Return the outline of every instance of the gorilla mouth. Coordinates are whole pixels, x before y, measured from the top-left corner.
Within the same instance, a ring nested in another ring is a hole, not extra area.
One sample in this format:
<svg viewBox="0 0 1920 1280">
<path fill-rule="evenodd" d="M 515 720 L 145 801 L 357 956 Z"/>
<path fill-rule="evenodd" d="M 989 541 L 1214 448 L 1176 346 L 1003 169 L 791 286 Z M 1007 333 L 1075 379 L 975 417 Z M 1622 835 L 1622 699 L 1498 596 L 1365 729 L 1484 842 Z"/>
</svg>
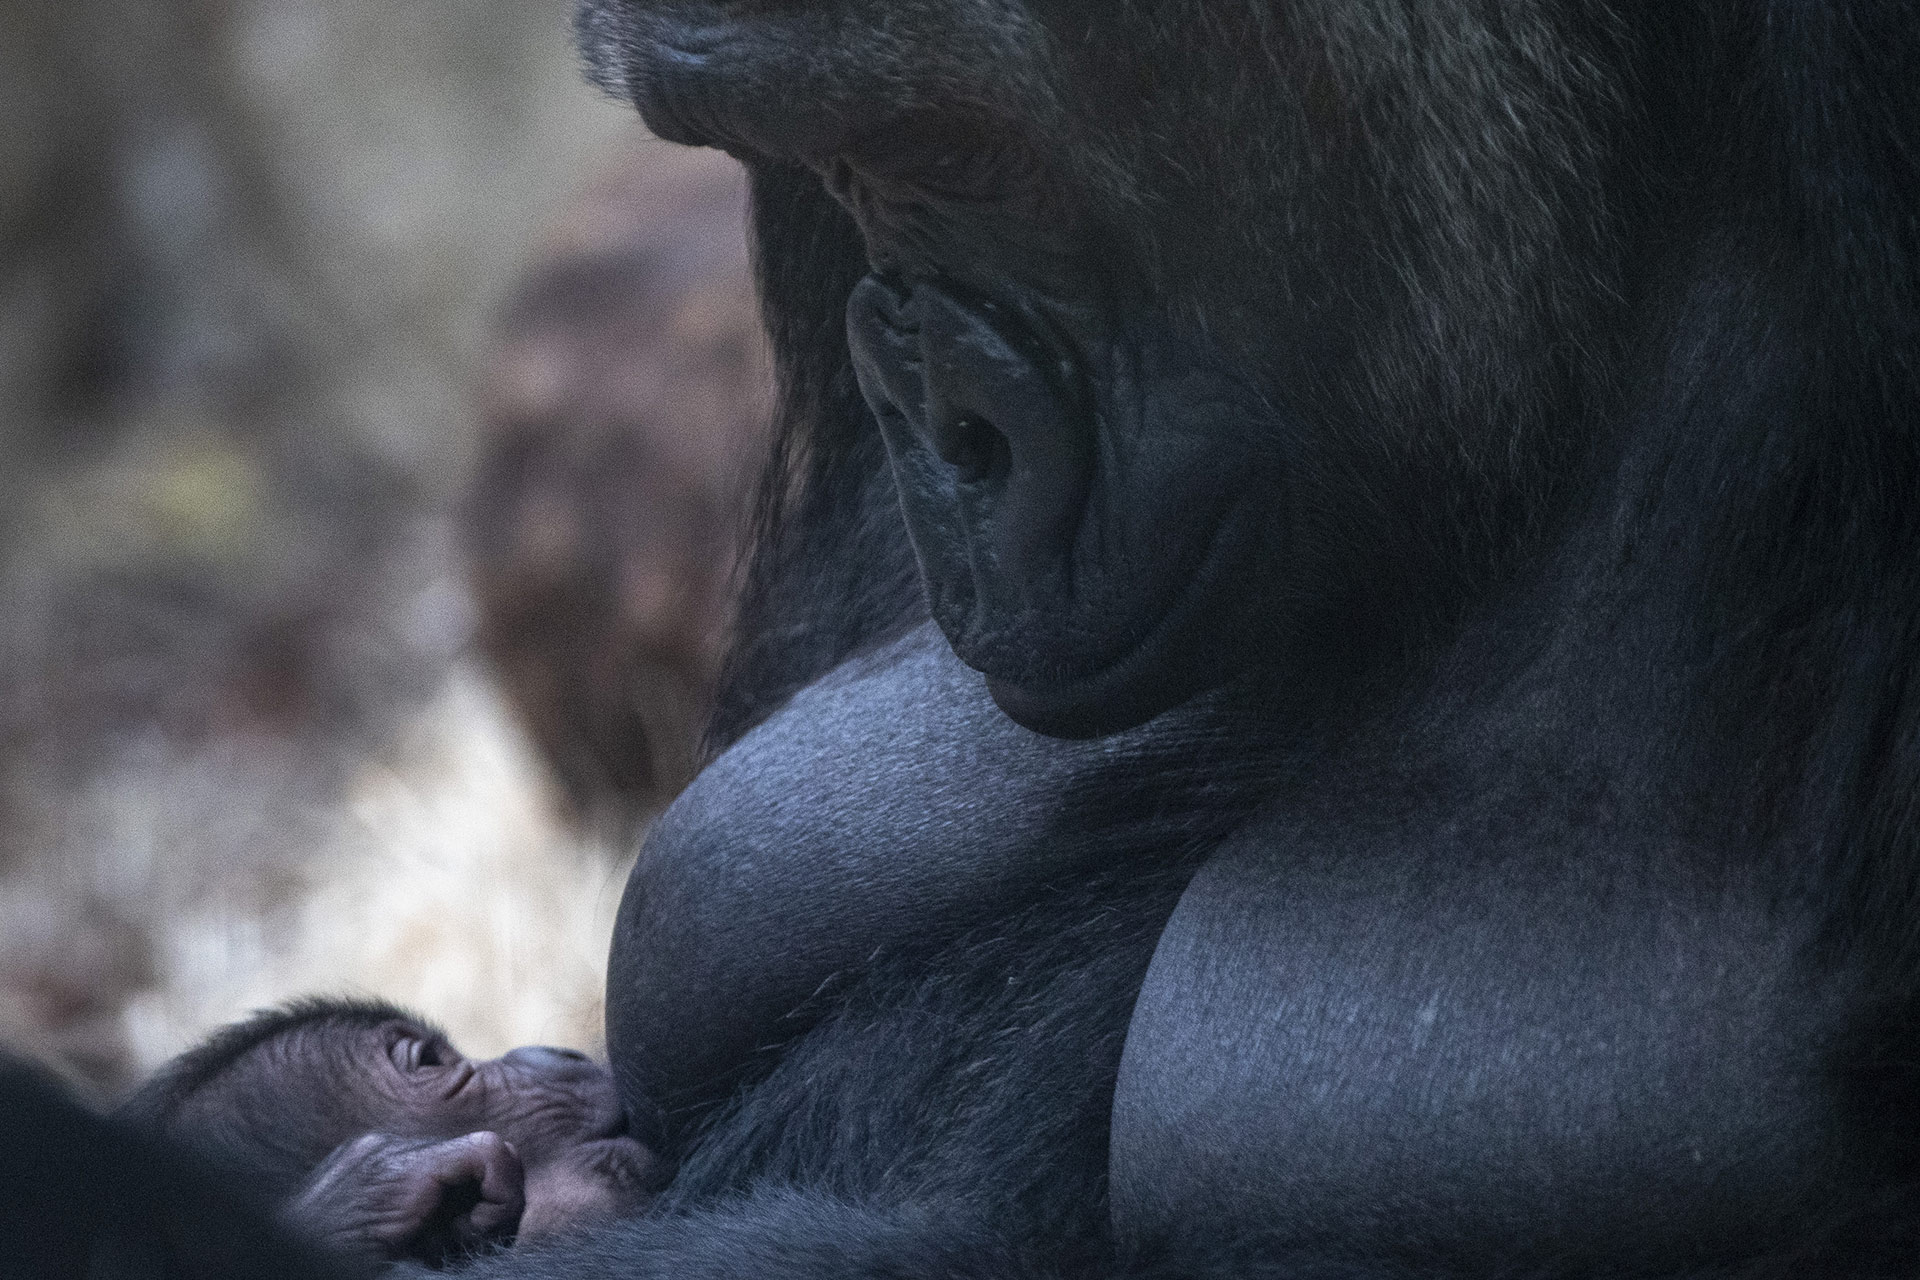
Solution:
<svg viewBox="0 0 1920 1280">
<path fill-rule="evenodd" d="M 631 1115 L 623 1105 L 613 1108 L 603 1124 L 589 1132 L 580 1142 L 577 1148 L 584 1158 L 585 1168 L 602 1180 L 628 1194 L 639 1195 L 651 1194 L 663 1184 L 663 1163 L 648 1144 L 635 1135 Z"/>
<path fill-rule="evenodd" d="M 987 673 L 988 692 L 1002 711 L 1023 727 L 1055 738 L 1074 739 L 1099 737 L 1139 725 L 1214 683 L 1226 665 L 1227 645 L 1198 646 L 1195 634 L 1208 627 L 1214 609 L 1208 584 L 1220 581 L 1220 566 L 1230 559 L 1240 539 L 1232 533 L 1233 520 L 1225 518 L 1215 521 L 1193 575 L 1178 594 L 1139 637 L 1108 662 L 1092 672 L 1058 681 L 1014 681 Z"/>
</svg>

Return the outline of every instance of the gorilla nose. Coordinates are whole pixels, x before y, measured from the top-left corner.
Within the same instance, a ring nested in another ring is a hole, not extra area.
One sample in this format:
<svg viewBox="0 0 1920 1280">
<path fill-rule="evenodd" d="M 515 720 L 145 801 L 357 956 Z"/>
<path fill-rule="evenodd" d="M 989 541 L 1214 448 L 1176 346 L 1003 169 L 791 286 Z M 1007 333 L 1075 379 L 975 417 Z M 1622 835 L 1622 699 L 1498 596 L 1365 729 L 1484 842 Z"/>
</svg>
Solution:
<svg viewBox="0 0 1920 1280">
<path fill-rule="evenodd" d="M 990 422 L 972 413 L 965 412 L 928 424 L 926 431 L 937 455 L 955 469 L 957 479 L 963 484 L 994 480 L 1004 482 L 1011 467 L 1011 447 L 1006 437 Z"/>
<path fill-rule="evenodd" d="M 969 544 L 992 559 L 993 572 L 973 574 L 976 588 L 1046 576 L 1068 551 L 1085 500 L 1092 464 L 1090 426 L 1076 396 L 1077 371 L 1068 356 L 1042 337 L 1035 322 L 1001 301 L 967 295 L 933 282 L 908 286 L 871 275 L 855 287 L 848 304 L 849 343 L 861 389 L 882 424 L 909 524 L 924 533 L 964 524 Z"/>
</svg>

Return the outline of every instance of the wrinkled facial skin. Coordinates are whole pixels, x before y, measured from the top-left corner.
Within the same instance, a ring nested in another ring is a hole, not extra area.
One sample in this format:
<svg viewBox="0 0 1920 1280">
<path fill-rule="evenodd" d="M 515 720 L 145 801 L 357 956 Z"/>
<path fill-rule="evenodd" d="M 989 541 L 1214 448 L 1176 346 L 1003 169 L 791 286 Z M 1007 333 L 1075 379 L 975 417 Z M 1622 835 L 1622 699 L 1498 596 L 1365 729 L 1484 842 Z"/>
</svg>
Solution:
<svg viewBox="0 0 1920 1280">
<path fill-rule="evenodd" d="M 996 702 L 1027 726 L 1070 736 L 1108 731 L 1139 721 L 1210 682 L 1218 672 L 1200 660 L 1174 670 L 1173 658 L 1231 625 L 1232 609 L 1214 593 L 1227 581 L 1251 582 L 1263 512 L 1245 509 L 1254 494 L 1277 505 L 1282 474 L 1269 460 L 1219 446 L 1262 409 L 1224 380 L 1190 379 L 1148 341 L 1124 344 L 1101 338 L 1097 313 L 1011 304 L 968 293 L 948 280 L 872 275 L 854 290 L 847 313 L 854 368 L 885 439 L 906 523 L 922 569 L 932 615 L 961 659 L 987 675 Z M 1262 464 L 1268 482 L 1250 486 L 1240 469 Z"/>
<path fill-rule="evenodd" d="M 374 1027 L 319 1023 L 297 1029 L 256 1049 L 245 1069 L 283 1082 L 288 1099 L 324 1092 L 326 1116 L 338 1145 L 370 1133 L 417 1139 L 450 1139 L 483 1132 L 496 1134 L 510 1144 L 524 1172 L 524 1210 L 514 1234 L 526 1238 L 630 1213 L 646 1199 L 653 1158 L 628 1132 L 627 1118 L 608 1072 L 576 1051 L 524 1046 L 493 1060 L 466 1059 L 439 1033 L 410 1021 L 396 1020 Z"/>
<path fill-rule="evenodd" d="M 662 137 L 726 148 L 751 165 L 807 166 L 855 222 L 872 271 L 843 302 L 852 368 L 884 438 L 935 622 L 1005 710 L 1031 729 L 1073 737 L 1132 725 L 1237 672 L 1395 642 L 1392 631 L 1491 561 L 1487 546 L 1530 522 L 1552 410 L 1571 402 L 1572 364 L 1598 346 L 1584 330 L 1610 282 L 1565 262 L 1609 262 L 1594 184 L 1607 95 L 1590 85 L 1571 5 L 1489 15 L 1464 0 L 1116 5 L 1074 0 L 586 0 L 581 41 L 601 83 L 628 96 Z M 1139 64 L 1139 24 L 1165 25 L 1153 65 Z M 1430 74 L 1390 77 L 1401 47 Z M 1543 144 L 1524 121 L 1571 118 Z M 1516 227 L 1515 208 L 1549 211 Z"/>
</svg>

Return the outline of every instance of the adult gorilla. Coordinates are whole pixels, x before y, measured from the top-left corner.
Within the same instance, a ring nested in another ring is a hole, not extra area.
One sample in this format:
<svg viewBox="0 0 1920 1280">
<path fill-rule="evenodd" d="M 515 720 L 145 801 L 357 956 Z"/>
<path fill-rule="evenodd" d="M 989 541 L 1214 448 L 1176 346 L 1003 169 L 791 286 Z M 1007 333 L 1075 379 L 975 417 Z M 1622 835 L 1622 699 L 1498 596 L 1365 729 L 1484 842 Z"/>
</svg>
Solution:
<svg viewBox="0 0 1920 1280">
<path fill-rule="evenodd" d="M 1915 1273 L 1920 835 L 1919 26 L 1892 0 L 590 0 L 582 27 L 597 72 L 667 138 L 726 147 L 751 165 L 764 304 L 784 377 L 784 432 L 713 764 L 657 828 L 630 885 L 611 959 L 609 1044 L 626 1093 L 682 1166 L 656 1214 L 512 1272 L 679 1277 L 1486 1272 L 1717 1274 L 1791 1266 Z"/>
</svg>

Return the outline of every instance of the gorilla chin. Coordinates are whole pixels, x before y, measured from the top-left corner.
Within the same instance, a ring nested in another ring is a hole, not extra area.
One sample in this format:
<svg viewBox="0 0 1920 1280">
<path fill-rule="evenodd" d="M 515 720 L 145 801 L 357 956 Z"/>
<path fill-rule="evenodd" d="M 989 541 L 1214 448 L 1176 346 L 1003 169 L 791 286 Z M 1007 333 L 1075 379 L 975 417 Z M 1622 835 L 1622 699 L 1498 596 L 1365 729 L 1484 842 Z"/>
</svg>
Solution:
<svg viewBox="0 0 1920 1280">
<path fill-rule="evenodd" d="M 1127 658 L 1092 677 L 1066 684 L 1021 686 L 989 675 L 985 684 L 995 704 L 1015 723 L 1038 734 L 1065 739 L 1094 739 L 1140 725 L 1214 685 L 1225 672 L 1178 664 L 1182 641 L 1162 641 L 1134 651 Z"/>
</svg>

